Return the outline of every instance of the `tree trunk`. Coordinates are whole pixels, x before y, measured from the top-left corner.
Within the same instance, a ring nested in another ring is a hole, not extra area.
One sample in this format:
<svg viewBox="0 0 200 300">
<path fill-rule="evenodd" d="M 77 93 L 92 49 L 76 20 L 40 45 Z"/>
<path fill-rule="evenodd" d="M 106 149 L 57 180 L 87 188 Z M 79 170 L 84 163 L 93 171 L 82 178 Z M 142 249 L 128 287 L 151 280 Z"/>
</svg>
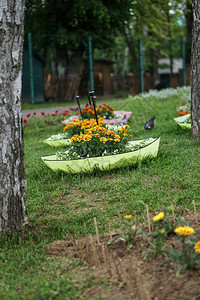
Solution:
<svg viewBox="0 0 200 300">
<path fill-rule="evenodd" d="M 192 41 L 192 45 L 191 66 L 191 120 L 192 134 L 195 139 L 199 139 L 200 137 L 200 4 L 199 0 L 193 0 L 193 22 Z"/>
<path fill-rule="evenodd" d="M 185 43 L 186 51 L 185 55 L 186 59 L 186 66 L 189 66 L 190 68 L 191 60 L 191 52 L 192 36 L 191 38 L 192 26 L 193 21 L 192 12 L 192 2 L 191 4 L 190 0 L 187 0 L 186 5 L 186 13 L 185 17 L 186 23 L 186 45 Z"/>
<path fill-rule="evenodd" d="M 127 45 L 129 48 L 129 52 L 132 58 L 132 61 L 135 68 L 135 73 L 137 74 L 139 73 L 139 69 L 138 56 L 137 56 L 135 44 L 133 39 L 132 36 L 125 31 L 124 34 L 125 34 L 125 38 Z"/>
<path fill-rule="evenodd" d="M 24 165 L 24 156 L 23 133 L 22 123 L 21 102 L 21 84 L 22 62 L 23 41 L 24 31 L 24 0 L 12 1 L 14 0 L 1 0 L 0 5 L 0 116 L 1 114 L 0 123 L 0 233 L 19 231 L 28 223 L 28 219 L 25 202 L 25 193 L 26 185 Z"/>
</svg>

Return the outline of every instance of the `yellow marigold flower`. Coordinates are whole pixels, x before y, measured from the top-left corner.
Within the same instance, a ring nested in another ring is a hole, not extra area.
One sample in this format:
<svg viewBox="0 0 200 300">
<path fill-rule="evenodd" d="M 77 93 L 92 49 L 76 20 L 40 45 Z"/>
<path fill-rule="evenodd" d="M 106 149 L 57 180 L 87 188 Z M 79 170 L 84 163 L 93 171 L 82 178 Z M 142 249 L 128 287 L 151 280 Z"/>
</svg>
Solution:
<svg viewBox="0 0 200 300">
<path fill-rule="evenodd" d="M 108 140 L 104 137 L 103 137 L 99 139 L 101 140 L 100 141 L 104 143 Z"/>
<path fill-rule="evenodd" d="M 116 138 L 120 138 L 120 136 L 116 134 L 115 135 L 114 137 Z"/>
<path fill-rule="evenodd" d="M 113 131 L 109 130 L 108 130 L 104 133 L 107 135 L 113 135 L 115 133 Z"/>
<path fill-rule="evenodd" d="M 132 218 L 132 215 L 125 215 L 124 218 L 128 220 Z"/>
<path fill-rule="evenodd" d="M 163 219 L 164 217 L 164 212 L 161 212 L 153 218 L 153 221 L 158 221 Z"/>
<path fill-rule="evenodd" d="M 120 142 L 120 139 L 119 138 L 115 138 L 114 141 L 116 142 Z"/>
<path fill-rule="evenodd" d="M 200 254 L 200 241 L 198 241 L 195 245 L 194 247 L 195 251 L 196 252 Z"/>
<path fill-rule="evenodd" d="M 160 230 L 160 231 L 163 235 L 166 231 L 164 228 Z"/>
<path fill-rule="evenodd" d="M 90 141 L 91 139 L 92 138 L 88 135 L 85 135 L 83 139 L 85 141 Z"/>
<path fill-rule="evenodd" d="M 174 232 L 184 237 L 188 236 L 194 233 L 195 232 L 193 228 L 191 227 L 185 226 L 182 226 L 175 228 Z"/>
</svg>

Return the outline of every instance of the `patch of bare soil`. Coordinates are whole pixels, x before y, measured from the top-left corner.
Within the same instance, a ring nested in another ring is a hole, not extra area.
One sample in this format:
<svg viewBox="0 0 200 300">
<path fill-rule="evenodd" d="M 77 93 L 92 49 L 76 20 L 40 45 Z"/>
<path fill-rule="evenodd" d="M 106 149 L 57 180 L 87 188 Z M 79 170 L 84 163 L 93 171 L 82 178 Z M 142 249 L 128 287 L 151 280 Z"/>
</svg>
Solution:
<svg viewBox="0 0 200 300">
<path fill-rule="evenodd" d="M 81 296 L 87 299 L 96 299 L 96 297 L 101 297 L 101 299 L 112 299 L 157 300 L 173 300 L 177 299 L 186 300 L 196 300 L 200 299 L 200 270 L 189 270 L 182 272 L 177 276 L 176 273 L 178 266 L 174 262 L 167 263 L 164 255 L 152 256 L 151 259 L 146 258 L 147 248 L 149 244 L 149 237 L 137 236 L 132 248 L 128 249 L 124 242 L 119 240 L 110 244 L 108 242 L 110 238 L 109 234 L 99 238 L 97 237 L 87 236 L 84 238 L 73 239 L 70 235 L 70 241 L 66 240 L 55 241 L 48 246 L 49 252 L 49 257 L 74 257 L 83 260 L 87 265 L 89 270 L 97 277 L 107 274 L 107 282 L 112 283 L 112 290 L 108 293 L 108 287 L 96 286 L 92 286 L 84 290 Z M 180 248 L 180 241 L 173 233 L 165 243 L 167 248 Z M 199 227 L 192 213 L 188 212 L 186 218 L 196 231 Z M 142 228 L 146 233 L 148 236 L 148 228 Z M 118 232 L 112 235 L 118 236 Z M 198 214 L 198 220 L 200 217 Z"/>
</svg>

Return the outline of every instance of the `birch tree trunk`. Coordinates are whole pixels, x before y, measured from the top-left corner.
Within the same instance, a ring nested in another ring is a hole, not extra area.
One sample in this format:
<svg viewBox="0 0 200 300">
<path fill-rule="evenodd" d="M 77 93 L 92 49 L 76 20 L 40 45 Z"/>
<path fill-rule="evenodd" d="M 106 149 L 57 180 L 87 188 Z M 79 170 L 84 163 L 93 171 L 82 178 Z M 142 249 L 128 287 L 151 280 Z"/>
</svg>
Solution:
<svg viewBox="0 0 200 300">
<path fill-rule="evenodd" d="M 191 120 L 192 134 L 195 139 L 199 139 L 200 137 L 200 1 L 198 0 L 193 0 L 193 21 L 192 40 L 192 44 L 191 65 Z"/>
<path fill-rule="evenodd" d="M 22 62 L 24 27 L 24 0 L 1 0 L 0 3 L 0 233 L 20 231 L 28 222 L 28 220 L 25 203 L 25 197 L 26 183 L 24 167 L 24 156 L 23 133 L 22 123 L 21 102 L 21 84 Z"/>
</svg>

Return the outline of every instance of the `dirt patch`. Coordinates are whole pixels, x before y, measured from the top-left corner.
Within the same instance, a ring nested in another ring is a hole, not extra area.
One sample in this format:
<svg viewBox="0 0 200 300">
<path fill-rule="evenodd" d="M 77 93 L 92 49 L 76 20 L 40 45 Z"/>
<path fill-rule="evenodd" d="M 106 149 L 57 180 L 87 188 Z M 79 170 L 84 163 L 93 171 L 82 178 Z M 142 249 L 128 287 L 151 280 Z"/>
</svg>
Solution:
<svg viewBox="0 0 200 300">
<path fill-rule="evenodd" d="M 104 273 L 107 277 L 107 284 L 112 282 L 112 290 L 108 293 L 108 286 L 92 286 L 84 290 L 81 296 L 90 299 L 96 299 L 96 297 L 101 297 L 101 299 L 124 299 L 147 300 L 153 299 L 156 300 L 164 300 L 187 299 L 196 300 L 200 299 L 200 270 L 189 270 L 182 272 L 177 276 L 178 265 L 173 262 L 166 262 L 166 258 L 164 254 L 151 256 L 151 258 L 146 257 L 150 237 L 147 226 L 143 226 L 142 230 L 146 233 L 147 238 L 141 236 L 137 236 L 132 247 L 128 249 L 124 242 L 120 240 L 108 244 L 110 238 L 109 234 L 99 238 L 95 237 L 87 236 L 83 238 L 73 239 L 71 235 L 69 240 L 64 240 L 56 241 L 48 246 L 49 253 L 49 257 L 71 257 L 79 259 L 86 263 L 90 272 L 93 272 L 95 276 L 100 277 Z M 180 241 L 175 234 L 171 234 L 165 244 L 167 248 L 180 248 Z M 186 211 L 187 215 L 184 217 L 197 232 L 199 226 L 196 221 L 192 212 Z M 119 233 L 112 232 L 112 237 L 118 237 Z M 200 239 L 200 235 L 198 233 L 194 240 Z M 199 213 L 197 218 L 200 219 Z"/>
</svg>

